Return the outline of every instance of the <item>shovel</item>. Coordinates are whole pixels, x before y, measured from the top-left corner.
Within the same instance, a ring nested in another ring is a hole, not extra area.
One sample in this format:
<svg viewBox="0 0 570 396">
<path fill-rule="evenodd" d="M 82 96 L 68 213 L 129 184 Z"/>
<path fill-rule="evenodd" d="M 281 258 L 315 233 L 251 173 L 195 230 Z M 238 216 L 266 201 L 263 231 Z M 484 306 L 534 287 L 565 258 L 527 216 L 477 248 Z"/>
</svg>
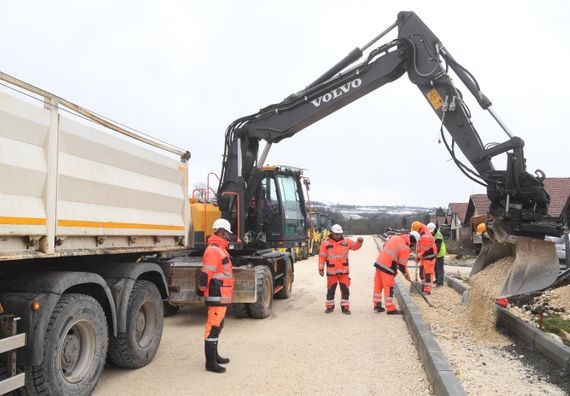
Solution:
<svg viewBox="0 0 570 396">
<path fill-rule="evenodd" d="M 414 289 L 426 302 L 430 307 L 435 307 L 421 291 L 415 282 L 414 282 L 410 280 L 409 281 L 411 285 L 411 289 Z"/>
</svg>

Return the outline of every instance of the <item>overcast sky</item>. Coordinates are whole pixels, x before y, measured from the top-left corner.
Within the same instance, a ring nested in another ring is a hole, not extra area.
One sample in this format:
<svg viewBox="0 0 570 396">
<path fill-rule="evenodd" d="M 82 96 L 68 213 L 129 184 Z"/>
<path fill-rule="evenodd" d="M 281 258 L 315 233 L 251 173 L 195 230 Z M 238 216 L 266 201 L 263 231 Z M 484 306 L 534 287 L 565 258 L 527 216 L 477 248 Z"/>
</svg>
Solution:
<svg viewBox="0 0 570 396">
<path fill-rule="evenodd" d="M 2 1 L 0 7 L 0 70 L 78 104 L 192 152 L 190 185 L 203 182 L 208 171 L 220 172 L 225 127 L 235 119 L 250 114 L 305 87 L 355 47 L 361 47 L 395 21 L 399 10 L 414 10 L 444 43 L 449 52 L 477 78 L 482 90 L 493 102 L 493 108 L 514 133 L 524 139 L 529 172 L 541 167 L 551 177 L 570 176 L 569 153 L 570 78 L 570 3 L 566 1 L 358 1 L 307 0 L 299 1 L 142 1 Z M 484 192 L 483 188 L 464 177 L 451 161 L 443 144 L 438 144 L 440 122 L 418 90 L 405 76 L 375 91 L 273 147 L 267 163 L 284 164 L 305 168 L 312 182 L 311 198 L 329 203 L 446 206 L 448 202 L 467 201 L 470 194 Z M 506 140 L 505 135 L 463 88 L 475 125 L 485 143 Z M 395 30 L 386 40 L 396 38 Z"/>
</svg>

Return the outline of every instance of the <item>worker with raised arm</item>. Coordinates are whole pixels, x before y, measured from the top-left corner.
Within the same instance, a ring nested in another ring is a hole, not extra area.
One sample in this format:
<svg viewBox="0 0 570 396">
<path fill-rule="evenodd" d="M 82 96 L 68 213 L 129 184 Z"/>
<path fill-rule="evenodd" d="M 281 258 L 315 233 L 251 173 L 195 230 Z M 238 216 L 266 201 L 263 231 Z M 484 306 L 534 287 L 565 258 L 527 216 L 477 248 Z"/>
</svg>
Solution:
<svg viewBox="0 0 570 396">
<path fill-rule="evenodd" d="M 422 291 L 427 294 L 431 294 L 435 273 L 435 264 L 437 253 L 437 249 L 434 238 L 426 225 L 418 221 L 414 221 L 410 229 L 419 233 L 420 237 L 416 245 L 416 258 L 419 262 L 422 287 Z"/>
<path fill-rule="evenodd" d="M 427 226 L 435 240 L 437 251 L 436 261 L 435 266 L 435 286 L 443 286 L 444 282 L 444 260 L 446 252 L 446 245 L 442 234 L 438 226 L 431 221 Z"/>
<path fill-rule="evenodd" d="M 398 314 L 402 314 L 402 311 L 397 309 L 394 300 L 394 285 L 396 276 L 399 270 L 408 281 L 411 281 L 407 267 L 407 262 L 410 256 L 410 252 L 411 246 L 415 245 L 420 236 L 417 231 L 412 231 L 408 234 L 394 235 L 388 238 L 381 249 L 374 265 L 376 269 L 375 273 L 374 284 L 373 304 L 375 312 L 385 312 L 391 315 Z M 386 308 L 382 307 L 382 294 L 384 295 L 385 305 Z"/>
<path fill-rule="evenodd" d="M 319 275 L 324 276 L 326 266 L 327 283 L 326 308 L 325 313 L 333 313 L 335 305 L 334 301 L 337 284 L 340 285 L 341 293 L 341 309 L 344 314 L 350 315 L 349 294 L 350 281 L 349 272 L 349 259 L 348 261 L 349 250 L 358 250 L 362 246 L 363 238 L 359 237 L 356 242 L 350 239 L 343 237 L 343 232 L 342 227 L 338 224 L 334 224 L 331 228 L 329 238 L 323 241 L 320 248 L 319 259 Z"/>
<path fill-rule="evenodd" d="M 218 339 L 224 324 L 227 306 L 231 304 L 234 282 L 231 258 L 227 250 L 231 229 L 229 221 L 225 219 L 216 219 L 213 224 L 214 233 L 208 240 L 208 246 L 203 254 L 202 267 L 198 280 L 199 286 L 199 294 L 203 294 L 208 311 L 207 321 L 205 331 L 205 344 L 206 370 L 218 373 L 223 373 L 227 370 L 219 364 L 229 363 L 229 359 L 221 357 L 218 353 Z"/>
</svg>

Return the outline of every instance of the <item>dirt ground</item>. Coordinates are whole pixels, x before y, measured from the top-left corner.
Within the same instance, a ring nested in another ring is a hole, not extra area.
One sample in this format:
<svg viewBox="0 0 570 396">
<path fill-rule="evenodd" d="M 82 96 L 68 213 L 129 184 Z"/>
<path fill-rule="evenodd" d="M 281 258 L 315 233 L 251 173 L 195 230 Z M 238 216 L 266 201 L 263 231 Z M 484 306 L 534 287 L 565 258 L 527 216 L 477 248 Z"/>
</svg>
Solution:
<svg viewBox="0 0 570 396">
<path fill-rule="evenodd" d="M 469 395 L 507 394 L 512 395 L 567 395 L 570 391 L 570 379 L 567 373 L 548 361 L 536 352 L 530 350 L 498 332 L 495 337 L 505 339 L 501 346 L 491 345 L 480 338 L 476 328 L 471 327 L 467 318 L 467 308 L 460 304 L 461 296 L 448 286 L 442 286 L 434 289 L 429 297 L 435 308 L 428 307 L 417 294 L 411 296 L 421 311 L 424 318 L 432 330 L 455 372 Z"/>
<path fill-rule="evenodd" d="M 340 295 L 337 289 L 335 313 L 328 315 L 324 314 L 326 280 L 317 274 L 317 256 L 295 264 L 295 279 L 293 295 L 289 300 L 274 300 L 274 315 L 264 320 L 228 318 L 220 338 L 219 353 L 231 359 L 227 374 L 216 374 L 204 371 L 203 335 L 205 319 L 204 307 L 194 307 L 181 311 L 178 315 L 166 319 L 162 342 L 155 358 L 148 366 L 137 370 L 125 370 L 112 367 L 106 368 L 93 395 L 153 395 L 224 394 L 228 395 L 295 394 L 411 395 L 418 396 L 431 394 L 430 387 L 409 333 L 402 317 L 373 312 L 371 299 L 374 271 L 372 265 L 377 255 L 377 249 L 372 237 L 365 237 L 364 245 L 359 251 L 351 252 L 351 317 L 340 313 Z"/>
</svg>

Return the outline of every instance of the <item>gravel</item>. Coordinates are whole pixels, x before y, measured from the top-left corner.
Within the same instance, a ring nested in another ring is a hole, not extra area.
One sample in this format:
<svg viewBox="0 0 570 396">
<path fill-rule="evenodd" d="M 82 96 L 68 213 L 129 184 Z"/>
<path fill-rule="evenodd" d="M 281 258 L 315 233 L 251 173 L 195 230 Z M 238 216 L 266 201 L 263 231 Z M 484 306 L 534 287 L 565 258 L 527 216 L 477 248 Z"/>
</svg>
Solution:
<svg viewBox="0 0 570 396">
<path fill-rule="evenodd" d="M 436 308 L 429 308 L 419 295 L 411 295 L 437 339 L 440 346 L 447 357 L 458 378 L 464 386 L 467 393 L 473 395 L 506 394 L 511 395 L 568 395 L 570 391 L 570 378 L 568 374 L 540 356 L 515 342 L 484 323 L 472 323 L 469 319 L 469 309 L 461 304 L 461 296 L 451 288 L 444 286 L 434 289 L 430 299 Z M 488 313 L 488 307 L 475 310 L 483 314 Z M 488 322 L 493 319 L 481 317 L 480 322 Z M 488 338 L 481 338 L 485 333 Z"/>
</svg>

